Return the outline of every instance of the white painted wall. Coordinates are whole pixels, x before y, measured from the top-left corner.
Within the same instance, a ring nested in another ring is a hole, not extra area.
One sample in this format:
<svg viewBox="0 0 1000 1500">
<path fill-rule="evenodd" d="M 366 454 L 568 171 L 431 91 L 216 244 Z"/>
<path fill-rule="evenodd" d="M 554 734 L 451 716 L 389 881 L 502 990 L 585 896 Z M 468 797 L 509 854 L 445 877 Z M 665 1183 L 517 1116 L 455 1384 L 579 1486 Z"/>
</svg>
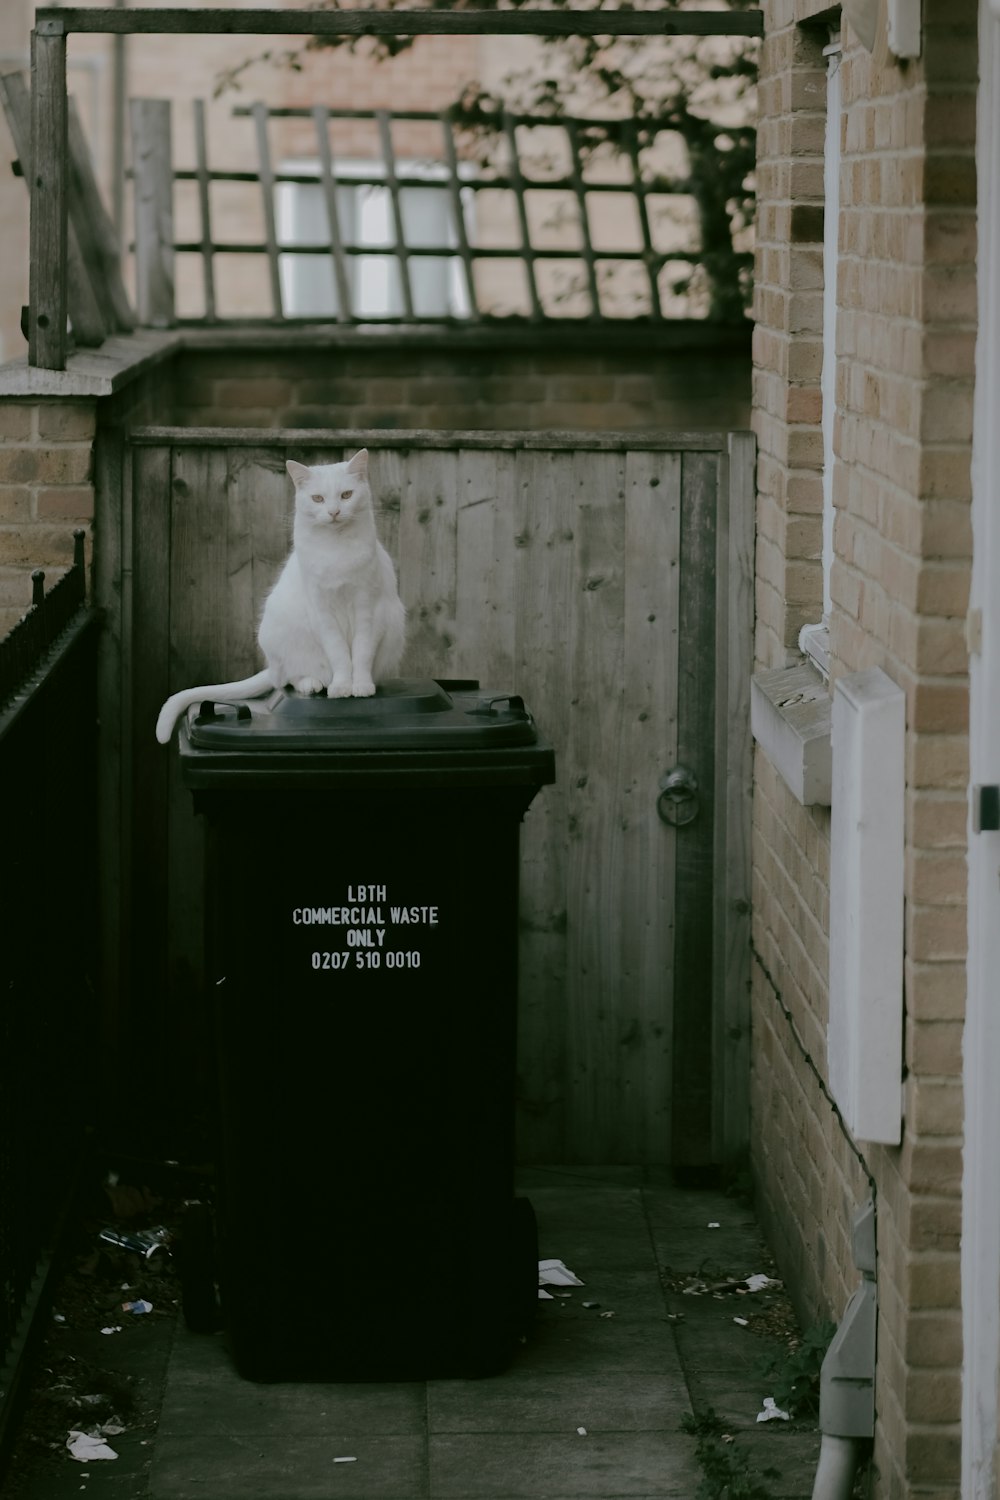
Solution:
<svg viewBox="0 0 1000 1500">
<path fill-rule="evenodd" d="M 964 1346 L 962 1500 L 983 1500 L 996 1494 L 1000 1349 L 1000 1087 L 1000 832 L 970 834 L 968 999 L 964 1043 L 965 1128 L 962 1255 Z M 981 611 L 981 648 L 973 651 L 970 664 L 971 713 L 970 756 L 972 784 L 1000 783 L 1000 442 L 996 419 L 1000 404 L 1000 7 L 995 0 L 981 0 L 979 113 L 977 139 L 979 206 L 979 307 L 973 459 L 973 515 L 974 555 L 969 642 L 975 646 L 978 633 L 976 611 Z"/>
</svg>

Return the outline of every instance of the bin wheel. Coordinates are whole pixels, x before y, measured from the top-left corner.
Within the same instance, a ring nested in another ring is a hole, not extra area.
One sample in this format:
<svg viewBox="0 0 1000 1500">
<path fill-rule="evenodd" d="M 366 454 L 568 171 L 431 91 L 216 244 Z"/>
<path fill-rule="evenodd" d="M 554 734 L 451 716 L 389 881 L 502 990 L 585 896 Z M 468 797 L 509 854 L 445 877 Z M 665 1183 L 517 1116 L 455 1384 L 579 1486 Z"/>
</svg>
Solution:
<svg viewBox="0 0 1000 1500">
<path fill-rule="evenodd" d="M 516 1197 L 512 1206 L 511 1308 L 513 1336 L 520 1340 L 530 1333 L 536 1317 L 538 1296 L 538 1234 L 536 1217 L 531 1201 L 523 1197 Z"/>
<path fill-rule="evenodd" d="M 175 1258 L 179 1273 L 182 1312 L 187 1329 L 197 1333 L 209 1333 L 218 1330 L 221 1321 L 216 1284 L 217 1268 L 213 1217 L 211 1207 L 204 1202 L 186 1206 Z"/>
</svg>

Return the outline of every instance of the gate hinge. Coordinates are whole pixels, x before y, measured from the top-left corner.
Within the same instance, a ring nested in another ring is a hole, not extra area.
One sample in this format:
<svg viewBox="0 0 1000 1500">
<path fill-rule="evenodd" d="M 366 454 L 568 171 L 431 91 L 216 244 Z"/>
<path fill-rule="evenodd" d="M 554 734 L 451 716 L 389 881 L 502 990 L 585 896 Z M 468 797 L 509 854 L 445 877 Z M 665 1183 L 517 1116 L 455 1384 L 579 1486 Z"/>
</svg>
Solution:
<svg viewBox="0 0 1000 1500">
<path fill-rule="evenodd" d="M 972 787 L 972 828 L 975 833 L 1000 830 L 1000 785 L 977 785 Z"/>
</svg>

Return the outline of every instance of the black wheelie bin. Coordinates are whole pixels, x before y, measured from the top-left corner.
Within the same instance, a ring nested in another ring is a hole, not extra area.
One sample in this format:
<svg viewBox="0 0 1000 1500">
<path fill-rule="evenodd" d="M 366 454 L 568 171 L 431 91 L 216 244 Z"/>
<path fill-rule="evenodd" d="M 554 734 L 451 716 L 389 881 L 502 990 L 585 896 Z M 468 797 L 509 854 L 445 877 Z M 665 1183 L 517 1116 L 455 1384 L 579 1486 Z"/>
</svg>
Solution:
<svg viewBox="0 0 1000 1500">
<path fill-rule="evenodd" d="M 208 974 L 215 1005 L 219 1134 L 214 1232 L 222 1313 L 237 1368 L 254 1379 L 390 1380 L 487 1374 L 505 1365 L 537 1299 L 537 1237 L 531 1205 L 513 1193 L 520 822 L 539 787 L 554 780 L 554 757 L 520 698 L 481 691 L 476 682 L 409 681 L 383 684 L 370 699 L 305 698 L 285 691 L 260 704 L 192 708 L 181 728 L 179 749 L 184 780 L 208 825 Z"/>
</svg>

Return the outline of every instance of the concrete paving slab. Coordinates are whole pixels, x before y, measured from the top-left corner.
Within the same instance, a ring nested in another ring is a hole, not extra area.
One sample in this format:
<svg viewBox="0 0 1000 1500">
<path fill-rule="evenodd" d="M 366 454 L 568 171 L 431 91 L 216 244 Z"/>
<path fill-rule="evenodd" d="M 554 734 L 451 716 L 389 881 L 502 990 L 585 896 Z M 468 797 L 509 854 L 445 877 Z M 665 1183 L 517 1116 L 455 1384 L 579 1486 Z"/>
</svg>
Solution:
<svg viewBox="0 0 1000 1500">
<path fill-rule="evenodd" d="M 206 1378 L 196 1383 L 170 1380 L 164 1398 L 159 1428 L 161 1437 L 204 1429 L 230 1437 L 249 1435 L 280 1441 L 289 1437 L 321 1436 L 332 1430 L 363 1431 L 374 1436 L 423 1434 L 426 1420 L 426 1396 L 424 1383 L 367 1385 L 343 1384 L 289 1384 L 259 1385 L 239 1378 L 225 1359 L 220 1363 L 214 1380 Z"/>
<path fill-rule="evenodd" d="M 426 1439 L 412 1436 L 364 1436 L 335 1430 L 306 1442 L 290 1436 L 278 1443 L 272 1437 L 228 1436 L 202 1430 L 185 1435 L 175 1434 L 157 1445 L 150 1482 L 149 1500 L 404 1500 L 426 1500 Z M 356 1460 L 337 1463 L 336 1458 Z"/>
<path fill-rule="evenodd" d="M 571 1319 L 542 1321 L 537 1328 L 524 1361 L 525 1368 L 537 1371 L 594 1372 L 595 1376 L 655 1372 L 660 1373 L 679 1368 L 672 1335 L 673 1325 L 662 1315 L 656 1319 L 631 1323 L 616 1319 L 588 1321 Z"/>
<path fill-rule="evenodd" d="M 580 1435 L 574 1432 L 563 1436 L 530 1433 L 464 1436 L 432 1436 L 430 1440 L 430 1500 L 496 1500 L 500 1496 L 539 1500 L 606 1500 L 648 1494 L 692 1500 L 700 1477 L 693 1439 L 674 1432 Z"/>
<path fill-rule="evenodd" d="M 590 1433 L 680 1430 L 683 1416 L 691 1410 L 685 1378 L 679 1369 L 668 1373 L 653 1372 L 616 1379 L 599 1370 L 549 1375 L 525 1371 L 473 1383 L 461 1381 L 433 1382 L 428 1386 L 428 1421 L 431 1434 L 542 1432 L 564 1434 L 584 1425 Z"/>
</svg>

